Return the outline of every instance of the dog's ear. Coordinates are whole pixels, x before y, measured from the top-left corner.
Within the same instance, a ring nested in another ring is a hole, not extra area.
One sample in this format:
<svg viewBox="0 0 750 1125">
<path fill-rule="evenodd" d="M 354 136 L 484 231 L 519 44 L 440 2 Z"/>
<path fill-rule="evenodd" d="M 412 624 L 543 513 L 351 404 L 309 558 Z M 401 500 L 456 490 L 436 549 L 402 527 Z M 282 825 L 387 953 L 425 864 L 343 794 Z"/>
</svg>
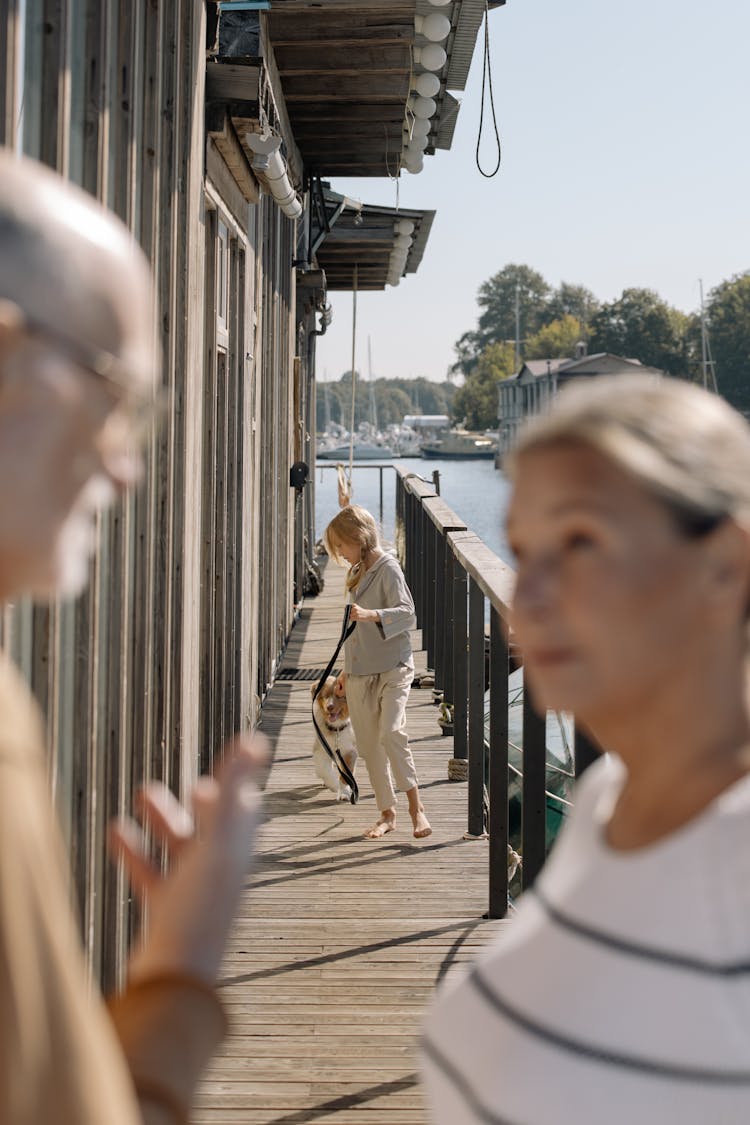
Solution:
<svg viewBox="0 0 750 1125">
<path fill-rule="evenodd" d="M 311 696 L 314 697 L 317 687 L 317 682 L 316 682 L 311 685 Z"/>
</svg>

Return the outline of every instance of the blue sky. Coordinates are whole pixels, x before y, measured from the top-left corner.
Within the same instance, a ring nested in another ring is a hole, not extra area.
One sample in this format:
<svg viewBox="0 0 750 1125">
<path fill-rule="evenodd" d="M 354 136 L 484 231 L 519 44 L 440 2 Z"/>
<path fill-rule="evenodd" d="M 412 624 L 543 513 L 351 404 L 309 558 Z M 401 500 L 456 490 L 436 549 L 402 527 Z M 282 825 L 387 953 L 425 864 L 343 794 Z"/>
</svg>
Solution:
<svg viewBox="0 0 750 1125">
<path fill-rule="evenodd" d="M 482 51 L 479 39 L 451 150 L 426 158 L 422 174 L 401 176 L 400 206 L 438 211 L 420 269 L 393 289 L 358 297 L 357 369 L 367 373 L 367 337 L 371 340 L 374 376 L 444 378 L 457 337 L 476 325 L 479 284 L 510 262 L 525 263 L 540 271 L 553 286 L 564 280 L 585 285 L 606 302 L 631 286 L 651 287 L 674 306 L 688 312 L 699 307 L 699 277 L 706 290 L 750 266 L 750 5 L 744 0 L 634 0 L 626 5 L 607 0 L 512 0 L 489 15 L 494 86 L 504 156 L 500 173 L 489 181 L 479 175 L 474 160 L 480 105 Z M 351 295 L 333 292 L 334 320 L 325 337 L 318 338 L 318 377 L 336 379 L 351 366 Z M 386 179 L 336 179 L 332 187 L 366 202 L 397 206 L 397 184 Z M 494 163 L 488 144 L 484 163 Z"/>
</svg>

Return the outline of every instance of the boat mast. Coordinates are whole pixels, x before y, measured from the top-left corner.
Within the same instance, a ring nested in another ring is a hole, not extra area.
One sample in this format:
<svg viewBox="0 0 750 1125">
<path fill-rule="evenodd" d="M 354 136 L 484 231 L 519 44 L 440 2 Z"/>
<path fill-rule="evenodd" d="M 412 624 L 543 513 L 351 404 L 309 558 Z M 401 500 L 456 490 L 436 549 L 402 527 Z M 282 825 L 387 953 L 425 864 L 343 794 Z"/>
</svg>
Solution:
<svg viewBox="0 0 750 1125">
<path fill-rule="evenodd" d="M 520 357 L 520 285 L 517 281 L 515 289 L 515 340 L 514 344 L 515 360 L 515 372 L 519 371 L 521 366 Z"/>
<path fill-rule="evenodd" d="M 371 339 L 368 334 L 368 376 L 370 403 L 371 425 L 372 423 L 374 433 L 378 433 L 378 423 L 377 410 L 374 389 L 372 367 Z"/>
<path fill-rule="evenodd" d="M 330 403 L 328 383 L 328 374 L 326 369 L 324 369 L 323 378 L 324 413 L 325 432 L 329 432 L 331 424 Z"/>
<path fill-rule="evenodd" d="M 700 303 L 701 343 L 701 352 L 702 356 L 701 365 L 703 387 L 718 393 L 718 389 L 714 363 L 711 350 L 705 311 L 702 279 L 699 279 Z"/>
</svg>

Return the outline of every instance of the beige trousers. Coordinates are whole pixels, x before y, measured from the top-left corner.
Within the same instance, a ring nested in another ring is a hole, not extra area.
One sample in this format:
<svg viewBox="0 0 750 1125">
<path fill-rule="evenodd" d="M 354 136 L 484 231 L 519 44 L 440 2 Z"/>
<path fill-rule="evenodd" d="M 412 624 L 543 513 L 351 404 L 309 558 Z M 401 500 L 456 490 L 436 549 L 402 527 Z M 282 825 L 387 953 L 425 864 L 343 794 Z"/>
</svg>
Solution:
<svg viewBox="0 0 750 1125">
<path fill-rule="evenodd" d="M 401 664 L 394 669 L 370 676 L 347 675 L 346 695 L 359 753 L 364 759 L 379 811 L 394 807 L 396 803 L 394 780 L 399 789 L 407 791 L 415 787 L 418 783 L 413 757 L 409 748 L 406 727 L 406 704 L 414 673 L 411 667 Z"/>
</svg>

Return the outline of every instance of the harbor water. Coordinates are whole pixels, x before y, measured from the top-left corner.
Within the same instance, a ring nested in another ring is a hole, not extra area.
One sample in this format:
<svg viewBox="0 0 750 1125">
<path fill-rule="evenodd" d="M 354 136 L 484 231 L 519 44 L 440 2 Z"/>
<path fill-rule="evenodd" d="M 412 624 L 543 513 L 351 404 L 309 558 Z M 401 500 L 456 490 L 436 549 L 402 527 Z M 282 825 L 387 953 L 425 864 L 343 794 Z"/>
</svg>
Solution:
<svg viewBox="0 0 750 1125">
<path fill-rule="evenodd" d="M 387 543 L 393 543 L 395 518 L 395 472 L 392 466 L 397 463 L 431 483 L 433 470 L 440 473 L 440 493 L 443 500 L 490 549 L 512 566 L 512 559 L 504 536 L 504 524 L 509 494 L 509 485 L 503 474 L 495 468 L 492 460 L 415 459 L 382 461 L 383 503 L 382 534 Z M 316 535 L 320 537 L 328 523 L 339 510 L 337 495 L 337 474 L 330 462 L 316 466 Z M 380 471 L 376 465 L 355 461 L 353 476 L 354 493 L 351 501 L 366 508 L 379 520 L 380 512 Z"/>
</svg>

